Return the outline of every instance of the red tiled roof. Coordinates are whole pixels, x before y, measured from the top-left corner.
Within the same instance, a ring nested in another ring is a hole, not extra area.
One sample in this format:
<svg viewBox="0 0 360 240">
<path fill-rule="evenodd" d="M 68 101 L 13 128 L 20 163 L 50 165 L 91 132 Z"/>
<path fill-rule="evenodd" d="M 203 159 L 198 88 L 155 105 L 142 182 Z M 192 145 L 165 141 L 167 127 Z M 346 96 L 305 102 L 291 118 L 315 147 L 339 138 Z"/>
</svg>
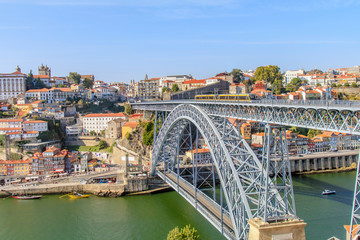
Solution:
<svg viewBox="0 0 360 240">
<path fill-rule="evenodd" d="M 136 128 L 138 126 L 138 122 L 127 122 L 122 126 L 125 127 Z"/>
<path fill-rule="evenodd" d="M 87 117 L 123 117 L 127 116 L 123 113 L 104 113 L 100 114 L 88 114 L 84 116 L 84 118 Z"/>
<path fill-rule="evenodd" d="M 50 78 L 49 75 L 33 75 L 34 80 L 36 78 L 41 78 L 39 79 L 44 78 Z"/>
<path fill-rule="evenodd" d="M 0 122 L 23 122 L 23 119 L 0 119 Z"/>
<path fill-rule="evenodd" d="M 37 123 L 47 123 L 45 121 L 39 120 L 31 120 L 29 121 L 24 121 L 24 124 Z"/>
</svg>

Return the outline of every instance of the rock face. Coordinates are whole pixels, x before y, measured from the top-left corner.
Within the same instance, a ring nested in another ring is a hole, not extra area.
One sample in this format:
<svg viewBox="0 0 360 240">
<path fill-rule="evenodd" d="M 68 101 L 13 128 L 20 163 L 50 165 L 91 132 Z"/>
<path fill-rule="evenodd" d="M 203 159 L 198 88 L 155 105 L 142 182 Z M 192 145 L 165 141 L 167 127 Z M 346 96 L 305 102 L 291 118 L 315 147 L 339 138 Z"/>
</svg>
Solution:
<svg viewBox="0 0 360 240">
<path fill-rule="evenodd" d="M 152 150 L 152 146 L 148 146 L 144 145 L 142 141 L 144 140 L 142 139 L 143 133 L 143 129 L 144 128 L 140 127 L 131 133 L 129 139 L 124 138 L 119 141 L 120 145 L 143 156 L 147 158 L 150 158 Z"/>
</svg>

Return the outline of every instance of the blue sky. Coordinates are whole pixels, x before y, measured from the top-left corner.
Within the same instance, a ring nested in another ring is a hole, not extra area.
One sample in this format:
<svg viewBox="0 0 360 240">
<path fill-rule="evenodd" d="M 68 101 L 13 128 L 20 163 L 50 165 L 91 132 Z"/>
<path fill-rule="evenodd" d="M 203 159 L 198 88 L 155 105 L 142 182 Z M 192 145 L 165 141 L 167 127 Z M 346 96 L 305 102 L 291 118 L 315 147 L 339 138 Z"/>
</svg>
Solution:
<svg viewBox="0 0 360 240">
<path fill-rule="evenodd" d="M 35 74 L 39 65 L 46 64 L 52 68 L 53 75 L 64 76 L 71 71 L 76 71 L 82 74 L 94 74 L 97 80 L 127 82 L 131 79 L 140 80 L 147 74 L 151 77 L 179 74 L 191 74 L 198 79 L 212 76 L 225 70 L 230 71 L 235 67 L 244 70 L 253 69 L 262 65 L 278 65 L 282 71 L 301 68 L 308 69 L 318 68 L 323 70 L 336 67 L 348 67 L 360 64 L 360 0 L 300 0 L 296 1 L 284 0 L 164 0 L 116 0 L 0 0 L 0 73 L 12 72 L 18 64 L 26 74 L 31 68 Z"/>
</svg>

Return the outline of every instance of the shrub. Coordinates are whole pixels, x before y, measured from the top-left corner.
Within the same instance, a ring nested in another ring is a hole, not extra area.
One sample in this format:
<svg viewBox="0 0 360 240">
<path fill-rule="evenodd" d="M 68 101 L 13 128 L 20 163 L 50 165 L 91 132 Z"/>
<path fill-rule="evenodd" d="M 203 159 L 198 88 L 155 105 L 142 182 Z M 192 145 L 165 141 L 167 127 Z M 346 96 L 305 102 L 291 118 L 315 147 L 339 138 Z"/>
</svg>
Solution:
<svg viewBox="0 0 360 240">
<path fill-rule="evenodd" d="M 192 226 L 188 225 L 181 229 L 180 229 L 177 227 L 170 231 L 167 236 L 167 240 L 195 240 L 199 239 L 199 234 L 198 236 L 197 231 L 195 228 L 191 228 L 191 227 Z"/>
</svg>

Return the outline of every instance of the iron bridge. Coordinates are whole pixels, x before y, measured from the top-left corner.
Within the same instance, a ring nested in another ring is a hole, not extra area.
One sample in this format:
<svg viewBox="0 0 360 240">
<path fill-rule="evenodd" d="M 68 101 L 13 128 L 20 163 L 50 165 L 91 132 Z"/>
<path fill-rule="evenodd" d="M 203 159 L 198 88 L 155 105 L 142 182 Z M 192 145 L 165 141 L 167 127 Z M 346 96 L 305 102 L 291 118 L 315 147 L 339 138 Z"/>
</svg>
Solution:
<svg viewBox="0 0 360 240">
<path fill-rule="evenodd" d="M 291 102 L 285 101 L 265 100 L 252 102 L 199 101 L 189 100 L 147 102 L 131 104 L 133 109 L 155 112 L 155 121 L 153 151 L 152 156 L 152 174 L 156 174 L 164 180 L 192 205 L 217 229 L 228 239 L 248 239 L 250 227 L 248 221 L 254 218 L 260 218 L 265 222 L 270 222 L 297 219 L 289 161 L 285 126 L 292 126 L 354 134 L 360 134 L 360 103 L 356 102 L 338 101 L 327 102 L 319 101 L 297 101 Z M 256 121 L 265 123 L 264 147 L 261 156 L 256 155 L 240 134 L 238 123 L 239 119 Z M 359 165 L 355 189 L 351 226 L 360 224 L 360 176 Z M 204 164 L 201 152 L 207 149 L 210 157 Z M 230 123 L 229 118 L 237 119 Z M 220 182 L 220 189 L 215 186 Z M 354 228 L 354 233 L 359 230 Z"/>
</svg>

